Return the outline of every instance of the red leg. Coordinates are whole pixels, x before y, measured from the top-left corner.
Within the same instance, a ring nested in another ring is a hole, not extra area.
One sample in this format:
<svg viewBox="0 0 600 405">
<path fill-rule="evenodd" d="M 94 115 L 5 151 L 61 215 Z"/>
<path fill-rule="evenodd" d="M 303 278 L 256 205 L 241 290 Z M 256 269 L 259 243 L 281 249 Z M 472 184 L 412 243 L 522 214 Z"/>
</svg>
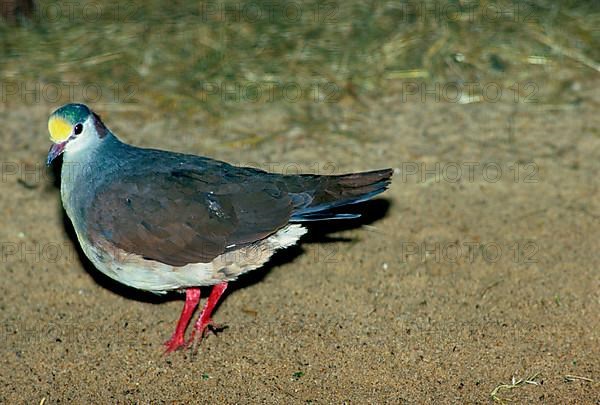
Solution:
<svg viewBox="0 0 600 405">
<path fill-rule="evenodd" d="M 165 353 L 171 352 L 185 345 L 185 331 L 192 315 L 200 299 L 200 288 L 188 288 L 186 291 L 186 298 L 184 306 L 177 324 L 176 329 L 171 338 L 165 343 L 166 349 Z"/>
<path fill-rule="evenodd" d="M 190 341 L 194 339 L 194 335 L 196 332 L 200 334 L 200 338 L 201 340 L 204 336 L 208 327 L 212 322 L 211 315 L 217 303 L 227 287 L 227 282 L 223 282 L 219 284 L 214 286 L 208 299 L 202 311 L 200 316 L 195 324 Z"/>
</svg>

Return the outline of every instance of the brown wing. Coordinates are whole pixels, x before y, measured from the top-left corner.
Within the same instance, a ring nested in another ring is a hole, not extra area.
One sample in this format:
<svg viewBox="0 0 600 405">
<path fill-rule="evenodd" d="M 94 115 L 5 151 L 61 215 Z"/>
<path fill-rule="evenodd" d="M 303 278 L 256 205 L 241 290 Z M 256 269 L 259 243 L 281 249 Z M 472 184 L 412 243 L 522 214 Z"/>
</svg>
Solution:
<svg viewBox="0 0 600 405">
<path fill-rule="evenodd" d="M 292 209 L 292 202 L 288 194 L 279 190 L 273 183 L 258 175 L 241 175 L 231 176 L 213 175 L 192 170 L 178 170 L 169 172 L 125 176 L 98 189 L 87 211 L 88 233 L 91 239 L 101 238 L 123 250 L 174 266 L 181 266 L 191 263 L 209 262 L 226 251 L 258 241 L 277 231 L 288 223 Z"/>
</svg>

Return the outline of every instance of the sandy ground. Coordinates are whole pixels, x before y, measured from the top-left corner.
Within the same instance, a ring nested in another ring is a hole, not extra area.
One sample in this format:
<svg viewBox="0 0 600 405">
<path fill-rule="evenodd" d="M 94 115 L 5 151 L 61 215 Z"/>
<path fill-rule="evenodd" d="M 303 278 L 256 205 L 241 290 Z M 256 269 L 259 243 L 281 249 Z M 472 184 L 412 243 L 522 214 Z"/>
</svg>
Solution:
<svg viewBox="0 0 600 405">
<path fill-rule="evenodd" d="M 149 403 L 492 403 L 490 395 L 497 386 L 528 378 L 535 383 L 497 389 L 498 397 L 522 403 L 600 403 L 600 331 L 600 185 L 598 178 L 600 151 L 599 85 L 584 85 L 577 103 L 554 106 L 507 102 L 464 105 L 417 100 L 400 101 L 400 97 L 339 103 L 338 110 L 357 137 L 308 133 L 287 123 L 290 117 L 268 106 L 223 123 L 217 130 L 164 117 L 150 122 L 133 113 L 118 113 L 119 105 L 97 106 L 109 126 L 125 140 L 141 145 L 196 153 L 281 171 L 336 173 L 386 167 L 397 168 L 391 189 L 378 200 L 357 209 L 365 215 L 360 221 L 315 226 L 300 246 L 278 255 L 270 266 L 233 283 L 214 320 L 229 326 L 217 336 L 211 335 L 196 349 L 163 356 L 161 343 L 170 336 L 182 306 L 181 296 L 157 297 L 125 289 L 104 278 L 80 257 L 61 208 L 54 175 L 42 166 L 49 146 L 45 127 L 50 105 L 13 106 L 0 108 L 2 178 L 0 239 L 2 243 L 0 403 L 27 403 Z M 240 134 L 242 128 L 248 133 L 273 132 L 268 141 L 256 144 L 230 142 L 226 134 Z"/>
</svg>

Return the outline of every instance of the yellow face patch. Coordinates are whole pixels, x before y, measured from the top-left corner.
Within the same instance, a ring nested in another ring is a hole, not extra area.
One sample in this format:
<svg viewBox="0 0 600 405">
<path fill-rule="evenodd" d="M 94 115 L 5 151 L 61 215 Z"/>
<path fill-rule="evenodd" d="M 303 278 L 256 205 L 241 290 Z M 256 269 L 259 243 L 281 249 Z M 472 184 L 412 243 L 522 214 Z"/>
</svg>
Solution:
<svg viewBox="0 0 600 405">
<path fill-rule="evenodd" d="M 63 142 L 68 138 L 72 131 L 72 126 L 66 121 L 62 118 L 58 117 L 49 118 L 48 127 L 50 134 L 50 139 L 55 143 L 59 143 Z"/>
</svg>

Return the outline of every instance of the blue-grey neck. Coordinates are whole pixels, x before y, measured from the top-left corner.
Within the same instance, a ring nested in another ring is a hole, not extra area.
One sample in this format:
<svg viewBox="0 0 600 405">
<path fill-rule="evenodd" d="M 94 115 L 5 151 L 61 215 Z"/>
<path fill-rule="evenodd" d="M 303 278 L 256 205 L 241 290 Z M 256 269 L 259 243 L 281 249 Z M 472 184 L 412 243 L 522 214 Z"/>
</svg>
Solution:
<svg viewBox="0 0 600 405">
<path fill-rule="evenodd" d="M 131 146 L 125 144 L 109 132 L 101 139 L 97 138 L 91 141 L 83 148 L 73 151 L 65 150 L 61 172 L 61 196 L 64 207 L 70 218 L 85 218 L 85 212 L 97 190 L 102 184 L 112 178 L 112 174 L 118 172 L 124 161 L 124 155 Z M 73 224 L 78 232 L 78 224 Z"/>
</svg>

